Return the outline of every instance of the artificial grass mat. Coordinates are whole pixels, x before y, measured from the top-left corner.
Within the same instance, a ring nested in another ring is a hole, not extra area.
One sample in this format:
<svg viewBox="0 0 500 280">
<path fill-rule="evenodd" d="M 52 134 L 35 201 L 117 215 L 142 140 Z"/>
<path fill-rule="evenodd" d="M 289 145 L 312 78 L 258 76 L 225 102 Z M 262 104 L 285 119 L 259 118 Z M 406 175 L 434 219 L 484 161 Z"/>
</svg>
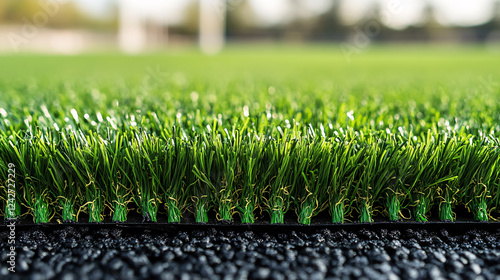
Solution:
<svg viewBox="0 0 500 280">
<path fill-rule="evenodd" d="M 377 214 L 388 220 L 409 219 L 426 222 L 434 206 L 441 220 L 455 220 L 454 209 L 465 206 L 478 221 L 496 220 L 499 216 L 500 190 L 499 146 L 500 110 L 497 67 L 500 57 L 479 48 L 448 50 L 433 48 L 423 51 L 400 48 L 376 48 L 346 61 L 342 53 L 332 47 L 316 46 L 302 48 L 264 48 L 255 50 L 232 48 L 217 57 L 206 57 L 192 51 L 133 57 L 114 55 L 88 55 L 76 57 L 18 56 L 2 57 L 0 87 L 0 176 L 4 218 L 31 215 L 36 223 L 76 220 L 80 213 L 85 212 L 91 222 L 101 222 L 107 215 L 114 221 L 126 221 L 130 211 L 138 211 L 146 220 L 157 221 L 159 215 L 166 215 L 168 222 L 179 222 L 186 211 L 192 211 L 196 222 L 208 222 L 208 211 L 215 211 L 218 220 L 231 220 L 237 214 L 242 223 L 254 223 L 258 213 L 274 224 L 283 223 L 286 213 L 294 212 L 299 223 L 308 224 L 321 212 L 329 212 L 332 224 L 355 220 L 371 222 Z M 24 70 L 20 65 L 30 62 L 35 66 Z"/>
</svg>

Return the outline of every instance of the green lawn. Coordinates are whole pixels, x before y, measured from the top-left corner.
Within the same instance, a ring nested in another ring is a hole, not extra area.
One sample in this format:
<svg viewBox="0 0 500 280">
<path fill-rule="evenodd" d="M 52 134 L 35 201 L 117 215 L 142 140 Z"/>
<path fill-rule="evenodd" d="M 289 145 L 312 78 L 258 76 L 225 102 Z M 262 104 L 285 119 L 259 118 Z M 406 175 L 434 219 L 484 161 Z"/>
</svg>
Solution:
<svg viewBox="0 0 500 280">
<path fill-rule="evenodd" d="M 7 218 L 28 213 L 37 222 L 75 220 L 78 213 L 86 212 L 93 223 L 109 216 L 116 221 L 125 221 L 131 208 L 136 208 L 148 219 L 155 221 L 159 215 L 167 215 L 169 222 L 178 222 L 185 211 L 194 212 L 198 222 L 206 222 L 211 208 L 219 219 L 254 223 L 257 211 L 264 210 L 266 220 L 281 224 L 286 211 L 295 211 L 300 223 L 309 224 L 320 211 L 328 211 L 335 223 L 355 219 L 369 223 L 375 214 L 394 221 L 403 217 L 426 222 L 432 207 L 437 207 L 440 220 L 453 220 L 456 207 L 464 204 L 478 221 L 499 218 L 500 196 L 499 138 L 500 134 L 500 55 L 481 47 L 377 46 L 351 56 L 349 62 L 337 46 L 314 46 L 233 46 L 218 56 L 205 56 L 193 50 L 138 56 L 99 54 L 72 56 L 15 55 L 0 57 L 0 178 L 3 215 Z M 8 200 L 9 173 L 15 171 L 16 200 Z"/>
</svg>

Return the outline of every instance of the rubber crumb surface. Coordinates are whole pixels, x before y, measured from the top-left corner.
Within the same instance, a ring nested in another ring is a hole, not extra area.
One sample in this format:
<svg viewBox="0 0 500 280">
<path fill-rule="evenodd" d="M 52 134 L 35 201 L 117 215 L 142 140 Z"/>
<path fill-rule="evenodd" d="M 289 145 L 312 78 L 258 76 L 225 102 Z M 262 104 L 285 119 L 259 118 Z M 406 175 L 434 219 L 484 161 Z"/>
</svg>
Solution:
<svg viewBox="0 0 500 280">
<path fill-rule="evenodd" d="M 151 230 L 101 229 L 68 226 L 62 229 L 50 230 L 27 229 L 16 232 L 16 273 L 8 273 L 6 263 L 10 245 L 4 242 L 0 245 L 1 262 L 0 275 L 1 279 L 157 279 L 400 279 L 500 279 L 500 231 L 471 230 L 463 234 L 456 235 L 446 230 L 432 231 L 409 229 L 400 230 L 386 229 L 369 230 L 365 229 L 351 231 L 319 229 L 315 232 L 285 231 L 269 232 L 219 230 L 214 229 L 174 232 L 164 232 Z M 2 240 L 6 238 L 6 232 L 1 232 Z"/>
</svg>

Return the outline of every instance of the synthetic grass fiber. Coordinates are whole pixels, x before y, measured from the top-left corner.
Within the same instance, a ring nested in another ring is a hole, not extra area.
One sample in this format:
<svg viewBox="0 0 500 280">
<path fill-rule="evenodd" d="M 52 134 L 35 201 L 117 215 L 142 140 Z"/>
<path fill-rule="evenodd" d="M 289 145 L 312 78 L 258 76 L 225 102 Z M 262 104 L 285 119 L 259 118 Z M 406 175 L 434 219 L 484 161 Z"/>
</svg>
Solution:
<svg viewBox="0 0 500 280">
<path fill-rule="evenodd" d="M 81 212 L 87 213 L 91 222 L 101 222 L 107 215 L 114 221 L 126 222 L 129 211 L 139 211 L 147 221 L 156 222 L 159 215 L 166 215 L 169 222 L 179 222 L 186 211 L 194 212 L 197 222 L 207 222 L 211 210 L 219 220 L 252 223 L 260 216 L 272 223 L 283 223 L 286 212 L 295 211 L 299 223 L 310 224 L 318 212 L 329 211 L 333 224 L 351 221 L 372 222 L 376 214 L 392 221 L 403 218 L 426 222 L 432 215 L 442 220 L 455 220 L 455 208 L 465 206 L 477 221 L 497 220 L 500 213 L 500 119 L 499 54 L 477 46 L 457 49 L 419 46 L 376 47 L 351 57 L 350 64 L 335 46 L 257 47 L 233 47 L 216 56 L 204 56 L 192 50 L 140 56 L 124 56 L 112 54 L 70 56 L 13 55 L 0 58 L 0 175 L 2 208 L 5 218 L 30 215 L 36 223 L 75 221 Z M 16 201 L 8 200 L 9 184 L 15 184 Z M 14 165 L 15 178 L 10 174 Z"/>
</svg>

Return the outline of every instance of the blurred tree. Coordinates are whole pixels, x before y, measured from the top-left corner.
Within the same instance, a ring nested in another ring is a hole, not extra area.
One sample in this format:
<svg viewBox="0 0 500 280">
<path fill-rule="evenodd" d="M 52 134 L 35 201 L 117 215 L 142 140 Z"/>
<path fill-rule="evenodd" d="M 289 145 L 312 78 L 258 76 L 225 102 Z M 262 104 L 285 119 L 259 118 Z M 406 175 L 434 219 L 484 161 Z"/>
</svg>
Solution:
<svg viewBox="0 0 500 280">
<path fill-rule="evenodd" d="M 198 33 L 199 23 L 199 3 L 196 1 L 192 1 L 188 6 L 186 9 L 185 15 L 185 19 L 182 25 L 173 27 L 171 29 L 172 32 L 184 34 L 189 35 L 195 35 Z"/>
<path fill-rule="evenodd" d="M 22 23 L 22 18 L 24 17 L 31 16 L 41 9 L 40 8 L 36 0 L 3 0 L 2 2 L 3 6 L 3 10 L 2 19 L 3 22 L 12 23 Z"/>
<path fill-rule="evenodd" d="M 253 20 L 250 6 L 249 1 L 245 0 L 241 0 L 235 1 L 233 0 L 231 5 L 228 6 L 226 18 L 226 33 L 228 37 L 238 36 L 240 34 L 244 35 L 248 31 L 251 24 Z"/>
<path fill-rule="evenodd" d="M 27 22 L 32 23 L 37 15 L 48 19 L 44 26 L 51 28 L 73 28 L 86 27 L 102 29 L 103 28 L 116 28 L 116 13 L 112 16 L 105 20 L 98 20 L 83 13 L 75 3 L 71 1 L 62 2 L 58 1 L 32 0 L 0 0 L 0 22 L 7 24 L 21 25 Z"/>
<path fill-rule="evenodd" d="M 330 9 L 319 15 L 315 17 L 309 18 L 307 19 L 308 25 L 306 30 L 307 34 L 306 38 L 310 40 L 338 40 L 345 39 L 345 36 L 348 32 L 348 27 L 342 24 L 338 16 L 339 10 L 339 3 L 337 0 L 330 8 Z"/>
<path fill-rule="evenodd" d="M 3 20 L 5 16 L 6 4 L 8 3 L 5 1 L 0 1 L 0 23 L 4 21 Z"/>
</svg>

